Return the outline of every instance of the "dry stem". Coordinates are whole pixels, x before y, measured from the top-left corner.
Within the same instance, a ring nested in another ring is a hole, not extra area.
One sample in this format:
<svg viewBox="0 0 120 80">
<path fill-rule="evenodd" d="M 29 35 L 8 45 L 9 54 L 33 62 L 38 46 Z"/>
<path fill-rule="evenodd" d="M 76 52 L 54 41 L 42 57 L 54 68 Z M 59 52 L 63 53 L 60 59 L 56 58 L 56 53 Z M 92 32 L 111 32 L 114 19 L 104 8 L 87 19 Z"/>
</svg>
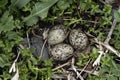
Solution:
<svg viewBox="0 0 120 80">
<path fill-rule="evenodd" d="M 81 79 L 79 80 L 84 80 L 84 79 L 81 75 L 77 70 L 74 65 L 75 60 L 76 59 L 72 58 L 72 65 L 71 63 L 72 68 L 74 71 L 75 73 L 76 71 L 77 78 Z"/>
<path fill-rule="evenodd" d="M 41 47 L 40 58 L 42 57 L 44 48 L 47 41 L 47 39 L 46 39 L 43 44 L 42 49 Z"/>
<path fill-rule="evenodd" d="M 28 46 L 29 50 L 31 46 L 30 47 L 30 42 L 29 35 L 30 34 L 26 33 L 27 37 Z"/>
<path fill-rule="evenodd" d="M 119 57 L 120 57 L 120 54 L 116 49 L 109 45 L 109 42 L 111 38 L 113 32 L 117 22 L 116 21 L 114 18 L 113 23 L 107 37 L 105 41 L 104 42 L 104 43 L 100 41 L 96 38 L 93 39 L 97 42 L 95 43 L 98 43 L 100 46 L 99 47 L 100 51 L 99 52 L 100 54 L 96 60 L 94 61 L 93 66 L 98 65 L 99 65 L 100 61 L 101 58 L 103 54 L 106 54 L 109 49 L 111 51 Z M 103 46 L 107 49 L 105 51 L 103 50 Z M 101 46 L 101 45 L 102 45 L 102 46 Z"/>
<path fill-rule="evenodd" d="M 52 71 L 54 71 L 63 67 L 70 64 L 72 62 L 68 62 L 63 64 L 59 66 L 57 66 L 57 67 L 52 69 Z"/>
<path fill-rule="evenodd" d="M 117 22 L 116 22 L 115 18 L 113 22 L 113 23 L 109 32 L 106 40 L 105 39 L 105 43 L 109 43 L 110 40 L 115 27 Z"/>
<path fill-rule="evenodd" d="M 82 73 L 86 68 L 90 62 L 91 60 L 89 58 L 89 60 L 82 70 L 81 70 L 80 74 L 82 74 Z"/>
</svg>

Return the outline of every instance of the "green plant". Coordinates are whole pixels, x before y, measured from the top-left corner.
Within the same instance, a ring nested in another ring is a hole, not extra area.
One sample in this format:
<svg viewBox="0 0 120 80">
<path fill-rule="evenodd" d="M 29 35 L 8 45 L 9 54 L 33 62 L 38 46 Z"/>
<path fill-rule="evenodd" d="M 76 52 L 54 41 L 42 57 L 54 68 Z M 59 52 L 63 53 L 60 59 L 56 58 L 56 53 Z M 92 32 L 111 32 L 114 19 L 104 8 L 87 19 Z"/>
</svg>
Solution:
<svg viewBox="0 0 120 80">
<path fill-rule="evenodd" d="M 45 26 L 53 25 L 58 24 L 62 24 L 66 26 L 69 30 L 77 26 L 86 32 L 93 35 L 100 40 L 103 41 L 105 40 L 109 31 L 110 27 L 112 24 L 112 16 L 111 14 L 112 6 L 107 4 L 105 5 L 98 1 L 90 0 L 69 0 L 71 1 L 65 0 L 9 0 L 1 0 L 0 3 L 0 80 L 7 80 L 11 79 L 14 75 L 15 73 L 9 74 L 9 70 L 14 62 L 14 61 L 18 55 L 19 51 L 20 53 L 19 57 L 16 63 L 15 64 L 19 71 L 19 79 L 22 80 L 50 80 L 52 75 L 58 73 L 62 73 L 62 70 L 58 69 L 57 71 L 52 71 L 53 66 L 54 62 L 50 59 L 46 61 L 40 59 L 33 56 L 31 51 L 27 48 L 22 49 L 18 46 L 23 43 L 21 42 L 23 41 L 25 36 L 30 33 L 31 35 L 31 29 L 35 29 L 36 27 L 34 26 L 45 23 Z M 119 64 L 119 59 L 117 62 L 116 57 L 112 52 L 107 52 L 109 53 L 105 56 L 107 57 L 102 57 L 98 71 L 100 72 L 100 76 L 95 76 L 88 74 L 89 76 L 86 78 L 89 80 L 118 80 L 120 79 L 119 75 L 120 73 L 119 69 L 120 65 Z M 76 66 L 80 67 L 84 67 L 89 59 L 90 59 L 93 63 L 99 54 L 98 52 L 99 50 L 94 43 L 95 42 L 90 42 L 91 49 L 91 53 L 89 55 L 87 54 L 81 53 L 79 60 L 76 62 Z M 110 43 L 113 47 L 119 51 L 120 51 L 120 37 L 119 39 L 120 33 L 120 26 L 118 23 L 113 33 Z M 120 22 L 120 13 L 116 11 L 114 15 L 116 21 Z"/>
</svg>

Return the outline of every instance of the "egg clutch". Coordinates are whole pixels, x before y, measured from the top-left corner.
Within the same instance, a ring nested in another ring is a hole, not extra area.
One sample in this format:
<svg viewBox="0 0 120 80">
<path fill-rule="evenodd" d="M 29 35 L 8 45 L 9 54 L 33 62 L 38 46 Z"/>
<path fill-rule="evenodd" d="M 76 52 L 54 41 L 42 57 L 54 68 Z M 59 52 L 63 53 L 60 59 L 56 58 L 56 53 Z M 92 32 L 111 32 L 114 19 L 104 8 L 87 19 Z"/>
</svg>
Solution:
<svg viewBox="0 0 120 80">
<path fill-rule="evenodd" d="M 51 46 L 53 46 L 50 51 L 50 54 L 54 60 L 63 61 L 64 61 L 71 57 L 74 52 L 74 50 L 78 50 L 80 51 L 85 49 L 87 45 L 88 41 L 88 39 L 85 33 L 82 32 L 81 29 L 77 28 L 79 29 L 74 29 L 70 30 L 70 32 L 67 36 L 67 30 L 68 32 L 67 28 L 64 27 L 66 26 L 61 25 L 57 25 L 52 28 L 50 30 L 48 34 L 48 44 Z M 68 39 L 68 43 L 64 43 L 64 42 L 67 38 Z"/>
</svg>

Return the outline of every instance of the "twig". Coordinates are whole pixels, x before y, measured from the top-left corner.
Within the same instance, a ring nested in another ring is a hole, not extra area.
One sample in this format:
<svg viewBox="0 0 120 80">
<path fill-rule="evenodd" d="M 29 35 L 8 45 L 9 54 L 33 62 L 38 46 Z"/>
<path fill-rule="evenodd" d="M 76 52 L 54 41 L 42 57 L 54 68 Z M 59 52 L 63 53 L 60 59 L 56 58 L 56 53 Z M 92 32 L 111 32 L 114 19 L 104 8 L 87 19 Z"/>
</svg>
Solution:
<svg viewBox="0 0 120 80">
<path fill-rule="evenodd" d="M 89 58 L 89 60 L 82 70 L 81 70 L 80 74 L 82 74 L 82 73 L 86 68 L 90 62 L 91 60 Z"/>
<path fill-rule="evenodd" d="M 30 47 L 30 42 L 29 35 L 30 34 L 26 33 L 27 37 L 28 46 L 29 50 L 31 46 Z"/>
<path fill-rule="evenodd" d="M 99 17 L 95 17 L 94 26 L 93 27 L 95 28 L 97 24 L 98 18 Z"/>
<path fill-rule="evenodd" d="M 66 79 L 66 76 L 62 74 L 53 74 L 51 77 L 51 78 L 56 79 Z"/>
<path fill-rule="evenodd" d="M 19 47 L 22 49 L 26 48 L 21 44 L 19 44 Z"/>
<path fill-rule="evenodd" d="M 43 44 L 42 49 L 41 47 L 40 58 L 42 57 L 44 48 L 47 41 L 47 39 L 46 39 Z"/>
<path fill-rule="evenodd" d="M 70 64 L 72 62 L 69 62 L 65 63 L 51 70 L 54 71 L 61 68 Z"/>
<path fill-rule="evenodd" d="M 80 80 L 84 80 L 84 79 L 81 75 L 77 70 L 74 65 L 74 58 L 72 58 L 72 65 L 71 63 L 72 68 L 76 73 L 77 74 L 77 78 L 80 78 Z"/>
<path fill-rule="evenodd" d="M 42 35 L 44 40 L 48 37 L 49 27 L 46 31 L 45 29 Z"/>
<path fill-rule="evenodd" d="M 16 63 L 18 59 L 20 54 L 20 51 L 18 51 L 18 54 L 15 60 Z"/>
<path fill-rule="evenodd" d="M 95 61 L 94 60 L 93 66 L 98 65 L 100 64 L 100 60 L 103 54 L 106 54 L 108 51 L 109 49 L 111 51 L 119 57 L 120 57 L 120 53 L 114 48 L 107 43 L 104 43 L 100 41 L 96 38 L 94 38 L 95 42 L 99 44 L 100 46 L 99 47 L 100 51 L 98 51 L 100 54 Z M 103 46 L 106 48 L 104 52 L 103 47 Z M 101 47 L 101 45 L 102 45 L 102 46 Z"/>
<path fill-rule="evenodd" d="M 117 21 L 114 19 L 110 30 L 108 34 L 107 39 L 106 38 L 105 43 L 107 43 L 108 44 L 110 40 L 114 29 L 116 25 Z"/>
<path fill-rule="evenodd" d="M 47 41 L 47 38 L 49 29 L 45 30 L 44 29 L 43 35 L 42 33 L 43 37 L 44 41 L 45 40 L 41 49 L 40 55 L 40 59 L 42 57 L 44 48 Z"/>
<path fill-rule="evenodd" d="M 68 80 L 76 80 L 75 77 L 70 74 L 68 74 L 67 79 Z"/>
<path fill-rule="evenodd" d="M 91 71 L 83 69 L 77 69 L 78 71 L 82 71 L 87 73 L 90 74 L 97 76 L 99 76 L 99 72 L 97 71 Z M 74 70 L 70 68 L 69 70 Z"/>
<path fill-rule="evenodd" d="M 97 71 L 91 71 L 80 69 L 76 69 L 80 71 L 82 70 L 87 73 L 90 74 L 97 76 L 99 76 L 99 72 Z"/>
<path fill-rule="evenodd" d="M 63 68 L 61 68 L 63 72 L 62 74 L 65 76 L 66 76 L 67 80 L 70 80 L 70 75 L 69 71 L 67 71 Z"/>
<path fill-rule="evenodd" d="M 102 56 L 104 53 L 103 51 L 99 51 L 100 54 L 99 55 L 95 61 L 94 60 L 93 67 L 100 64 L 100 60 Z"/>
<path fill-rule="evenodd" d="M 16 63 L 19 57 L 20 53 L 19 51 L 17 55 L 17 56 L 12 65 L 10 69 L 9 68 L 9 73 L 13 72 L 11 71 L 15 72 L 16 70 Z"/>
<path fill-rule="evenodd" d="M 120 53 L 118 51 L 108 44 L 104 43 L 100 41 L 96 38 L 93 39 L 97 42 L 98 42 L 106 48 L 111 51 L 119 57 L 120 57 Z"/>
<path fill-rule="evenodd" d="M 35 35 L 34 29 L 32 29 L 32 33 L 35 37 L 40 38 L 42 38 L 42 36 L 40 36 L 36 34 Z"/>
<path fill-rule="evenodd" d="M 95 61 L 94 60 L 93 66 L 99 65 L 100 64 L 100 60 L 103 54 L 105 54 L 103 48 L 103 46 L 99 43 L 101 42 L 98 42 L 99 46 L 97 47 L 101 50 L 98 51 L 99 55 Z"/>
<path fill-rule="evenodd" d="M 110 47 L 109 42 L 111 38 L 112 34 L 117 23 L 118 22 L 114 19 L 110 30 L 106 39 L 104 42 L 104 43 L 100 41 L 96 38 L 94 38 L 96 42 L 100 45 L 99 47 L 100 51 L 99 52 L 100 54 L 96 60 L 94 61 L 93 66 L 98 65 L 100 64 L 100 60 L 103 54 L 106 54 L 109 49 L 111 51 L 119 57 L 120 57 L 120 53 L 115 49 L 111 46 Z M 104 53 L 103 46 L 107 48 L 107 51 L 106 49 Z M 101 47 L 101 45 L 102 45 L 102 46 Z"/>
<path fill-rule="evenodd" d="M 68 74 L 67 79 L 68 80 L 70 80 L 71 79 L 70 74 Z"/>
<path fill-rule="evenodd" d="M 12 78 L 11 80 L 19 80 L 19 71 L 17 66 L 16 70 L 17 69 L 15 74 Z"/>
<path fill-rule="evenodd" d="M 120 59 L 114 59 L 119 62 L 120 62 Z"/>
</svg>

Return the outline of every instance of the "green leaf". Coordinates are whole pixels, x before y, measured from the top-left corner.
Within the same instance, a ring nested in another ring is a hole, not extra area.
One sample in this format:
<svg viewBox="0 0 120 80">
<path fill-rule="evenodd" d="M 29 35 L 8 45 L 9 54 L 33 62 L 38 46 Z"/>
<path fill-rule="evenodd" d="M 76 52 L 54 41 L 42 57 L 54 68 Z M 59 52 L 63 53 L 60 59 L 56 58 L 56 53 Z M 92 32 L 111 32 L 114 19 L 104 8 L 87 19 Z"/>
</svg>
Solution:
<svg viewBox="0 0 120 80">
<path fill-rule="evenodd" d="M 30 2 L 32 0 L 11 0 L 11 8 L 18 7 L 19 9 L 23 8 L 26 4 Z"/>
<path fill-rule="evenodd" d="M 111 70 L 110 71 L 114 74 L 112 75 L 119 76 L 120 76 L 120 70 L 118 69 L 111 68 Z"/>
<path fill-rule="evenodd" d="M 8 63 L 8 56 L 7 56 L 3 54 L 1 55 L 0 56 L 0 67 L 2 67 L 2 68 L 8 65 L 10 65 L 10 63 Z"/>
<path fill-rule="evenodd" d="M 116 21 L 120 22 L 120 12 L 116 11 L 115 10 L 114 16 L 116 20 Z"/>
<path fill-rule="evenodd" d="M 0 40 L 0 47 L 5 47 L 5 46 L 2 40 Z"/>
<path fill-rule="evenodd" d="M 8 71 L 4 71 L 2 74 L 1 76 L 0 74 L 0 78 L 3 78 L 1 79 L 0 80 L 10 80 L 11 79 L 11 75 L 12 74 L 8 73 Z"/>
<path fill-rule="evenodd" d="M 92 15 L 96 13 L 100 13 L 102 11 L 99 9 L 99 5 L 93 5 L 91 6 L 92 8 L 91 13 Z"/>
<path fill-rule="evenodd" d="M 58 1 L 57 6 L 62 10 L 64 10 L 68 8 L 69 6 L 70 8 L 70 5 L 68 1 L 64 0 L 59 0 L 59 3 Z"/>
<path fill-rule="evenodd" d="M 3 30 L 3 32 L 6 32 L 14 29 L 15 28 L 14 23 L 13 16 L 9 16 L 9 11 L 6 11 L 3 15 L 0 20 L 0 34 Z"/>
<path fill-rule="evenodd" d="M 92 59 L 96 59 L 99 54 L 98 53 L 98 49 L 94 48 L 93 47 L 92 52 L 90 56 Z"/>
<path fill-rule="evenodd" d="M 48 11 L 51 6 L 55 4 L 58 0 L 52 0 L 49 2 L 40 2 L 36 3 L 32 10 L 31 9 L 31 14 L 28 16 L 24 18 L 23 17 L 23 21 L 29 26 L 33 26 L 31 25 L 36 24 L 37 20 L 38 22 L 39 17 L 43 19 L 46 17 L 47 17 Z"/>
<path fill-rule="evenodd" d="M 4 67 L 4 64 L 5 62 L 1 56 L 0 58 L 0 67 Z"/>
<path fill-rule="evenodd" d="M 8 2 L 8 0 L 4 0 L 0 1 L 0 7 L 4 7 Z"/>
<path fill-rule="evenodd" d="M 52 64 L 51 60 L 45 60 L 45 66 L 49 67 L 53 66 L 53 62 Z"/>
<path fill-rule="evenodd" d="M 105 16 L 111 15 L 112 6 L 110 5 L 105 5 L 103 9 L 103 14 L 104 12 Z"/>
<path fill-rule="evenodd" d="M 107 80 L 118 80 L 118 78 L 112 75 L 108 75 L 107 78 Z"/>
<path fill-rule="evenodd" d="M 51 0 L 39 0 L 42 2 L 49 2 L 53 0 Z"/>
</svg>

